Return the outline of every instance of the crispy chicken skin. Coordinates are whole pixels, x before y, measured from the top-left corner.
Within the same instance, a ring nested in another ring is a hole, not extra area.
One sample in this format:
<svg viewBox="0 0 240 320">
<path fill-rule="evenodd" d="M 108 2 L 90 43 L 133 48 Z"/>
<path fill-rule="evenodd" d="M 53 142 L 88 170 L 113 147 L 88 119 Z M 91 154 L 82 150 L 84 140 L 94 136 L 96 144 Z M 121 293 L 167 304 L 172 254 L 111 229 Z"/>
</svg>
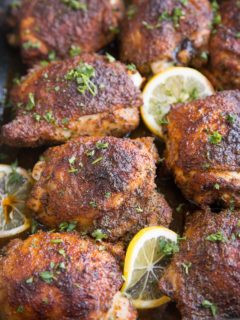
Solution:
<svg viewBox="0 0 240 320">
<path fill-rule="evenodd" d="M 101 245 L 95 244 L 92 240 L 80 238 L 76 233 L 48 233 L 40 232 L 23 241 L 18 239 L 14 240 L 5 248 L 0 256 L 0 320 L 38 320 L 42 319 L 49 320 L 110 320 L 110 314 L 118 314 L 122 302 L 126 308 L 124 317 L 115 317 L 119 320 L 136 320 L 136 313 L 128 302 L 117 293 L 122 284 L 121 270 L 119 266 L 119 261 L 107 250 L 103 250 Z"/>
<path fill-rule="evenodd" d="M 181 242 L 180 252 L 176 254 L 160 282 L 160 287 L 162 291 L 176 301 L 181 312 L 183 320 L 240 319 L 240 302 L 239 298 L 240 294 L 240 240 L 239 236 L 240 232 L 239 220 L 240 214 L 239 210 L 234 212 L 227 210 L 218 214 L 208 211 L 197 212 L 191 217 L 186 229 L 186 240 Z M 223 241 L 210 241 L 205 238 L 212 239 L 211 235 L 218 233 L 222 236 Z M 206 301 L 212 304 L 212 311 L 209 305 Z M 187 270 L 185 266 L 190 266 Z M 216 313 L 215 318 L 212 314 Z"/>
<path fill-rule="evenodd" d="M 106 57 L 94 54 L 85 54 L 77 57 L 60 62 L 53 62 L 47 66 L 35 69 L 18 85 L 11 91 L 11 100 L 16 109 L 16 119 L 2 127 L 2 141 L 6 144 L 19 147 L 34 147 L 45 144 L 55 144 L 64 142 L 71 138 L 87 135 L 103 136 L 108 135 L 121 136 L 136 128 L 139 123 L 139 108 L 142 103 L 141 92 L 135 85 L 125 66 L 118 62 L 110 62 Z M 78 91 L 79 85 L 76 81 L 83 81 L 83 92 Z M 85 83 L 91 87 L 84 88 Z M 80 65 L 81 70 L 76 72 Z M 89 78 L 89 72 L 93 73 Z"/>
<path fill-rule="evenodd" d="M 171 220 L 171 210 L 161 194 L 157 193 L 155 182 L 157 154 L 155 147 L 151 138 L 143 138 L 135 140 L 108 137 L 104 138 L 90 137 L 82 137 L 58 147 L 51 148 L 43 155 L 44 161 L 39 162 L 33 170 L 33 176 L 37 181 L 32 191 L 27 204 L 35 213 L 36 219 L 45 225 L 53 228 L 65 221 L 77 221 L 78 229 L 85 232 L 92 232 L 97 229 L 101 229 L 108 236 L 108 240 L 113 241 L 123 238 L 126 242 L 140 229 L 149 225 L 163 225 L 168 226 Z"/>
<path fill-rule="evenodd" d="M 23 0 L 18 15 L 18 35 L 22 51 L 23 60 L 28 64 L 32 64 L 39 60 L 47 58 L 50 52 L 54 51 L 58 57 L 63 58 L 68 56 L 72 46 L 79 47 L 82 52 L 96 52 L 113 40 L 116 34 L 115 29 L 116 31 L 122 18 L 124 6 L 122 0 L 90 0 L 74 1 L 82 5 L 82 9 L 74 9 L 71 1 L 61 0 Z"/>
<path fill-rule="evenodd" d="M 122 25 L 120 55 L 122 60 L 135 63 L 140 71 L 147 73 L 151 71 L 155 73 L 173 64 L 184 65 L 190 64 L 194 57 L 201 55 L 201 52 L 206 50 L 210 33 L 210 27 L 212 16 L 211 8 L 208 0 L 188 0 L 185 5 L 177 0 L 135 0 L 128 10 L 126 18 Z"/>
<path fill-rule="evenodd" d="M 232 89 L 236 88 L 240 90 L 240 40 L 239 36 L 240 28 L 240 9 L 239 2 L 235 0 L 230 0 L 226 1 L 223 1 L 220 7 L 221 22 L 218 26 L 215 33 L 213 33 L 211 39 L 210 43 L 211 71 L 219 88 Z"/>
<path fill-rule="evenodd" d="M 240 98 L 240 90 L 225 91 L 209 97 L 174 107 L 169 113 L 168 118 L 166 161 L 168 168 L 173 172 L 176 182 L 188 199 L 192 200 L 201 205 L 212 204 L 218 201 L 226 205 L 233 204 L 238 207 L 240 206 Z"/>
</svg>

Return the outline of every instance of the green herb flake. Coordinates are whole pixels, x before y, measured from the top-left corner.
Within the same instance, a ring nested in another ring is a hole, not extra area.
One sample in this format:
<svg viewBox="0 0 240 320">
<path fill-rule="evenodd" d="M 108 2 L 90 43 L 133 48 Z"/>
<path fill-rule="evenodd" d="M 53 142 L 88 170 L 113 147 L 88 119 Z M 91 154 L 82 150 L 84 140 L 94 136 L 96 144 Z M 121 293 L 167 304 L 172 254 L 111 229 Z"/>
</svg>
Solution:
<svg viewBox="0 0 240 320">
<path fill-rule="evenodd" d="M 35 105 L 35 99 L 34 94 L 30 92 L 28 96 L 28 102 L 25 107 L 26 110 L 29 111 L 33 109 L 34 109 Z"/>
<path fill-rule="evenodd" d="M 217 312 L 217 306 L 213 303 L 208 300 L 203 300 L 202 304 L 202 308 L 203 307 L 207 309 L 210 309 L 211 312 L 214 317 L 216 316 Z"/>
<path fill-rule="evenodd" d="M 52 272 L 48 271 L 42 271 L 44 272 L 40 272 L 39 275 L 41 279 L 42 280 L 47 283 L 51 283 L 55 278 Z"/>
<path fill-rule="evenodd" d="M 213 242 L 226 242 L 226 240 L 227 240 L 222 232 L 223 231 L 218 231 L 218 232 L 211 234 L 205 238 L 207 240 Z"/>
<path fill-rule="evenodd" d="M 40 47 L 40 43 L 38 42 L 26 41 L 28 42 L 24 42 L 22 46 L 24 50 L 35 49 L 41 48 Z"/>
<path fill-rule="evenodd" d="M 211 144 L 217 144 L 221 143 L 222 140 L 222 136 L 219 132 L 215 131 L 210 135 L 209 135 L 208 139 Z"/>
<path fill-rule="evenodd" d="M 106 55 L 107 60 L 111 63 L 115 62 L 116 60 L 113 56 L 108 53 L 104 54 Z"/>
<path fill-rule="evenodd" d="M 110 32 L 114 34 L 119 34 L 120 33 L 120 29 L 118 27 L 114 26 L 110 26 L 109 29 Z"/>
<path fill-rule="evenodd" d="M 128 8 L 126 13 L 129 20 L 130 20 L 134 17 L 137 12 L 137 8 L 136 5 L 130 5 Z"/>
<path fill-rule="evenodd" d="M 24 311 L 24 307 L 21 305 L 19 305 L 16 311 L 18 313 L 23 313 Z"/>
<path fill-rule="evenodd" d="M 26 282 L 28 284 L 32 284 L 33 282 L 33 277 L 31 277 L 27 279 Z"/>
<path fill-rule="evenodd" d="M 68 232 L 74 231 L 75 230 L 77 226 L 77 222 L 73 221 L 71 222 L 62 222 L 59 226 L 59 230 L 63 232 L 63 231 Z"/>
<path fill-rule="evenodd" d="M 73 45 L 70 47 L 70 49 L 69 53 L 71 57 L 74 57 L 80 55 L 81 51 L 81 48 L 79 46 Z"/>
<path fill-rule="evenodd" d="M 103 150 L 108 148 L 109 147 L 109 143 L 107 142 L 97 142 L 96 144 L 96 148 L 99 150 Z"/>
<path fill-rule="evenodd" d="M 237 119 L 237 115 L 235 114 L 229 114 L 231 113 L 227 114 L 226 119 L 226 120 L 229 124 L 233 124 Z"/>
<path fill-rule="evenodd" d="M 19 185 L 23 184 L 24 180 L 23 176 L 17 172 L 17 168 L 18 164 L 17 159 L 15 162 L 11 164 L 11 172 L 8 177 L 7 185 L 10 186 L 14 185 L 15 184 L 19 184 Z"/>
<path fill-rule="evenodd" d="M 143 209 L 139 206 L 138 205 L 135 209 L 137 213 L 142 213 L 143 211 Z"/>
<path fill-rule="evenodd" d="M 49 111 L 45 113 L 43 117 L 43 119 L 47 121 L 49 123 L 54 123 L 55 121 L 54 115 L 53 115 L 52 111 Z"/>
<path fill-rule="evenodd" d="M 107 198 L 107 199 L 111 197 L 112 193 L 110 192 L 106 192 L 105 194 L 105 198 Z"/>
<path fill-rule="evenodd" d="M 189 5 L 188 4 L 188 0 L 180 0 L 180 3 L 185 6 Z"/>
<path fill-rule="evenodd" d="M 185 263 L 181 263 L 181 265 L 186 275 L 190 274 L 189 273 L 189 269 L 192 265 L 192 263 L 191 262 L 187 262 Z"/>
<path fill-rule="evenodd" d="M 51 61 L 57 60 L 56 59 L 56 52 L 55 51 L 51 51 L 48 55 L 48 60 Z"/>
<path fill-rule="evenodd" d="M 103 157 L 100 157 L 98 158 L 91 163 L 94 165 L 102 161 L 103 159 Z"/>
<path fill-rule="evenodd" d="M 219 190 L 220 189 L 220 185 L 217 183 L 215 184 L 214 185 L 214 189 Z"/>
<path fill-rule="evenodd" d="M 97 208 L 97 205 L 95 201 L 90 201 L 89 204 L 92 208 Z"/>
<path fill-rule="evenodd" d="M 64 241 L 61 239 L 53 239 L 52 238 L 51 243 L 56 244 L 62 243 Z"/>
<path fill-rule="evenodd" d="M 127 65 L 127 69 L 130 71 L 135 72 L 137 71 L 136 65 L 132 63 Z"/>
<path fill-rule="evenodd" d="M 208 53 L 203 51 L 202 53 L 201 51 L 200 57 L 202 60 L 207 61 L 208 59 Z"/>
<path fill-rule="evenodd" d="M 68 80 L 75 80 L 77 85 L 77 91 L 81 94 L 86 94 L 84 93 L 89 92 L 94 96 L 96 96 L 98 91 L 96 85 L 92 82 L 92 78 L 94 78 L 96 74 L 94 67 L 89 64 L 85 63 L 80 63 L 76 68 L 69 71 L 65 77 Z"/>
<path fill-rule="evenodd" d="M 95 238 L 96 241 L 100 242 L 104 239 L 107 239 L 108 238 L 107 234 L 106 234 L 100 229 L 95 230 L 92 234 L 91 234 L 93 238 Z"/>
<path fill-rule="evenodd" d="M 68 6 L 70 9 L 77 10 L 81 10 L 85 11 L 87 10 L 87 6 L 86 3 L 81 2 L 78 0 L 61 0 L 61 2 Z"/>
<path fill-rule="evenodd" d="M 58 253 L 63 256 L 65 257 L 66 255 L 66 253 L 64 249 L 60 249 L 59 251 L 58 249 Z"/>
<path fill-rule="evenodd" d="M 177 243 L 170 240 L 162 239 L 161 239 L 159 243 L 160 247 L 160 250 L 166 255 L 172 255 L 178 252 L 179 252 L 179 247 Z"/>
</svg>

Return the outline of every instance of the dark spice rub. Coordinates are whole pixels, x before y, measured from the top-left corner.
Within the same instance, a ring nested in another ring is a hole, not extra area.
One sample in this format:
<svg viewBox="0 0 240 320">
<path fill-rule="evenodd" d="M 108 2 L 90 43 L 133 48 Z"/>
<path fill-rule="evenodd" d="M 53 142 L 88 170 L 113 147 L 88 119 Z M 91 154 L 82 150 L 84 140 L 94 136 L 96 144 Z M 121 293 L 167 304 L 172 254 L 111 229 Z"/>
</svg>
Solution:
<svg viewBox="0 0 240 320">
<path fill-rule="evenodd" d="M 28 205 L 35 213 L 36 220 L 52 228 L 65 221 L 76 221 L 78 229 L 87 232 L 91 232 L 100 228 L 111 242 L 122 237 L 126 241 L 142 228 L 149 225 L 163 225 L 168 226 L 171 220 L 171 210 L 161 194 L 157 193 L 155 182 L 157 154 L 155 147 L 151 138 L 143 138 L 134 140 L 109 137 L 103 138 L 85 137 L 71 141 L 64 145 L 49 149 L 44 155 L 44 161 L 38 162 L 33 171 L 33 176 L 37 181 L 31 193 Z"/>
<path fill-rule="evenodd" d="M 53 62 L 45 67 L 37 68 L 28 74 L 11 92 L 11 100 L 16 109 L 16 119 L 2 127 L 2 139 L 4 143 L 14 146 L 27 147 L 33 147 L 44 144 L 51 144 L 64 142 L 70 138 L 87 135 L 106 135 L 121 136 L 136 128 L 139 123 L 139 108 L 142 103 L 141 92 L 134 84 L 126 67 L 117 61 L 112 62 L 106 57 L 94 54 L 85 54 L 74 58 L 59 62 Z"/>
</svg>

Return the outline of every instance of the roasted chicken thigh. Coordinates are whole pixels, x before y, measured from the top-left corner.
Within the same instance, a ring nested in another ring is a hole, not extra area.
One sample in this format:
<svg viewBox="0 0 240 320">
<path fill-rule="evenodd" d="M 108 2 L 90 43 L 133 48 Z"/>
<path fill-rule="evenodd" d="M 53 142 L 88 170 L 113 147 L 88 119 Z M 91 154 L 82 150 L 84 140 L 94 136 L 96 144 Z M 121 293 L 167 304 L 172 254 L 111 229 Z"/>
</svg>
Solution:
<svg viewBox="0 0 240 320">
<path fill-rule="evenodd" d="M 210 52 L 211 72 L 213 76 L 217 86 L 221 89 L 223 88 L 228 89 L 240 89 L 240 8 L 239 1 L 233 0 L 229 0 L 227 1 L 222 1 L 218 15 L 220 18 L 221 16 L 220 22 L 213 33 L 210 42 Z"/>
<path fill-rule="evenodd" d="M 78 136 L 101 135 L 121 136 L 136 128 L 139 123 L 139 108 L 142 102 L 141 92 L 134 84 L 136 73 L 132 77 L 127 72 L 127 68 L 120 63 L 96 54 L 85 54 L 74 58 L 59 62 L 53 62 L 47 66 L 38 68 L 29 73 L 20 84 L 15 87 L 11 94 L 11 100 L 16 109 L 16 119 L 2 127 L 2 141 L 12 146 L 27 147 L 33 147 L 45 144 L 57 144 Z"/>
<path fill-rule="evenodd" d="M 0 320 L 38 320 L 42 319 L 49 320 L 109 320 L 113 319 L 122 320 L 136 320 L 136 313 L 126 298 L 117 293 L 122 284 L 121 270 L 117 258 L 108 250 L 88 239 L 82 239 L 75 233 L 46 233 L 40 232 L 23 241 L 18 239 L 14 240 L 5 248 L 0 256 Z"/>
<path fill-rule="evenodd" d="M 227 206 L 231 205 L 240 206 L 240 90 L 233 91 L 224 91 L 215 95 L 184 104 L 178 105 L 172 108 L 168 116 L 167 137 L 166 162 L 169 169 L 173 172 L 176 182 L 186 197 L 201 205 L 212 204 L 219 202 Z"/>
<path fill-rule="evenodd" d="M 122 60 L 136 64 L 140 71 L 147 73 L 151 71 L 155 73 L 173 64 L 182 65 L 188 65 L 193 62 L 194 58 L 200 57 L 202 52 L 206 51 L 211 29 L 212 14 L 210 4 L 208 0 L 190 0 L 186 1 L 170 0 L 135 0 L 128 9 L 126 18 L 122 25 L 120 55 Z M 203 60 L 197 60 L 204 62 Z"/>
<path fill-rule="evenodd" d="M 196 212 L 187 225 L 185 236 L 186 240 L 181 241 L 180 252 L 175 255 L 171 263 L 160 282 L 160 287 L 162 291 L 176 301 L 184 320 L 236 319 L 240 318 L 240 255 L 240 214 L 238 210 L 234 212 L 227 210 L 218 214 L 207 211 L 205 212 Z"/>
<path fill-rule="evenodd" d="M 78 230 L 91 233 L 99 229 L 109 241 L 113 241 L 124 238 L 125 242 L 129 239 L 140 229 L 149 225 L 163 225 L 168 226 L 171 220 L 171 210 L 161 194 L 156 191 L 155 181 L 157 154 L 151 138 L 145 138 L 134 140 L 109 137 L 104 138 L 84 137 L 73 140 L 62 146 L 51 148 L 43 155 L 44 160 L 35 165 L 33 173 L 36 183 L 32 191 L 28 204 L 29 208 L 35 212 L 36 219 L 45 225 L 54 228 L 64 221 L 76 221 Z"/>
<path fill-rule="evenodd" d="M 118 29 L 119 23 L 123 14 L 123 0 L 31 0 L 23 0 L 17 16 L 17 32 L 22 51 L 23 60 L 28 64 L 32 64 L 37 61 L 48 58 L 52 52 L 60 58 L 64 58 L 75 52 L 93 52 L 97 51 L 113 40 Z"/>
</svg>

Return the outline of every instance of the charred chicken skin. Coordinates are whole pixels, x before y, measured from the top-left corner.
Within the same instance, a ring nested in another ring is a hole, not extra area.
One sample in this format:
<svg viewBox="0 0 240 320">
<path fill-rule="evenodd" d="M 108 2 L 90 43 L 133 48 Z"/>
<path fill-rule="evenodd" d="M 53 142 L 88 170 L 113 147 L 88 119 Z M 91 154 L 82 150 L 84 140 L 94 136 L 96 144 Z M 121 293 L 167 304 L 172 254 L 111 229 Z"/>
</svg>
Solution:
<svg viewBox="0 0 240 320">
<path fill-rule="evenodd" d="M 201 205 L 214 204 L 219 200 L 222 204 L 240 206 L 240 98 L 240 91 L 237 90 L 233 91 L 225 91 L 209 97 L 173 107 L 168 116 L 166 162 L 169 169 L 173 172 L 176 182 L 188 199 L 192 200 Z"/>
<path fill-rule="evenodd" d="M 69 139 L 80 136 L 98 135 L 103 136 L 108 135 L 121 136 L 136 128 L 139 123 L 139 108 L 142 103 L 141 92 L 135 85 L 125 66 L 118 62 L 110 62 L 108 58 L 94 54 L 82 54 L 84 55 L 60 62 L 53 62 L 47 66 L 35 69 L 18 85 L 14 88 L 11 94 L 11 100 L 16 109 L 16 119 L 2 127 L 2 141 L 12 146 L 27 147 L 33 147 L 45 144 L 55 144 L 64 142 Z"/>
<path fill-rule="evenodd" d="M 228 1 L 223 1 L 220 6 L 219 16 L 222 18 L 214 33 L 212 35 L 210 43 L 210 49 L 211 71 L 219 88 L 232 89 L 240 89 L 240 19 L 240 9 L 239 2 L 234 0 Z"/>
<path fill-rule="evenodd" d="M 14 240 L 5 248 L 0 256 L 0 320 L 38 320 L 42 319 L 49 320 L 112 320 L 111 316 L 119 320 L 136 320 L 136 313 L 126 299 L 117 293 L 122 284 L 121 270 L 117 258 L 108 250 L 103 250 L 102 245 L 98 245 L 90 240 L 81 238 L 75 233 L 48 233 L 40 232 L 23 241 L 18 239 Z"/>
<path fill-rule="evenodd" d="M 239 211 L 234 212 L 227 210 L 218 214 L 208 211 L 197 212 L 191 217 L 186 229 L 186 240 L 181 241 L 180 252 L 175 255 L 170 265 L 166 270 L 164 275 L 160 282 L 160 287 L 162 291 L 176 301 L 184 320 L 236 319 L 240 319 L 240 303 L 239 299 L 240 293 L 240 236 Z"/>
<path fill-rule="evenodd" d="M 207 48 L 209 38 L 212 15 L 210 4 L 208 0 L 203 0 L 199 2 L 198 0 L 181 1 L 173 0 L 135 0 L 128 10 L 127 15 L 122 27 L 120 56 L 122 60 L 135 63 L 140 71 L 147 73 L 151 71 L 155 73 L 173 64 L 182 65 L 188 65 Z"/>
<path fill-rule="evenodd" d="M 168 226 L 171 220 L 171 210 L 161 194 L 157 193 L 155 181 L 157 154 L 151 138 L 145 138 L 134 140 L 109 137 L 104 138 L 84 137 L 69 142 L 62 146 L 51 148 L 43 155 L 44 161 L 38 162 L 33 171 L 33 176 L 37 181 L 31 193 L 28 203 L 29 208 L 35 212 L 36 219 L 45 225 L 54 228 L 64 221 L 77 221 L 79 231 L 91 232 L 100 229 L 110 241 L 124 238 L 125 241 L 129 239 L 142 228 L 149 225 L 163 225 Z"/>
<path fill-rule="evenodd" d="M 42 59 L 46 59 L 53 52 L 60 58 L 68 57 L 77 48 L 77 52 L 96 52 L 114 39 L 123 13 L 123 4 L 122 0 L 77 0 L 73 1 L 67 0 L 23 0 L 18 15 L 18 35 L 22 51 L 23 60 L 28 64 L 32 64 Z"/>
</svg>

